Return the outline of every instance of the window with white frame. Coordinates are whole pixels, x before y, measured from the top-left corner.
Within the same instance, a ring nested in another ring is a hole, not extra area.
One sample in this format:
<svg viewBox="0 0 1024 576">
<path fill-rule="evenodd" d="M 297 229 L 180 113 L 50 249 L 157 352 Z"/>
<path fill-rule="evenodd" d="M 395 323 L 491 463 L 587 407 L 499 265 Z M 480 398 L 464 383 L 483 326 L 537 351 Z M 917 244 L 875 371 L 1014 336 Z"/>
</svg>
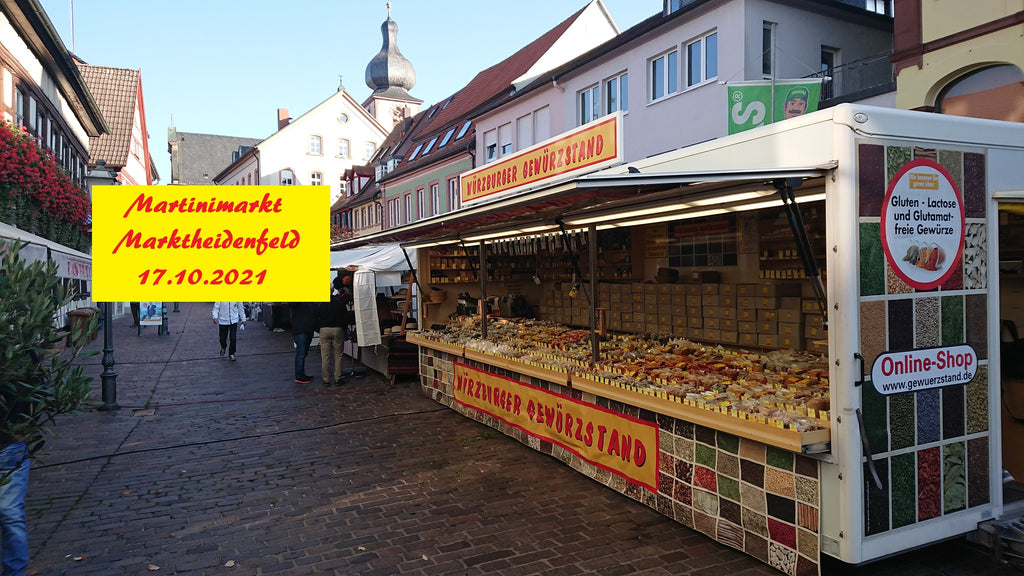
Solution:
<svg viewBox="0 0 1024 576">
<path fill-rule="evenodd" d="M 337 139 L 337 157 L 342 158 L 350 158 L 350 143 L 348 139 L 342 138 Z"/>
<path fill-rule="evenodd" d="M 388 223 L 389 227 L 397 227 L 401 221 L 399 219 L 400 215 L 400 206 L 398 198 L 393 198 L 388 201 Z"/>
<path fill-rule="evenodd" d="M 308 153 L 315 155 L 322 155 L 322 137 L 318 135 L 310 135 L 309 140 Z"/>
<path fill-rule="evenodd" d="M 310 184 L 315 186 L 322 184 L 323 179 L 322 172 L 315 171 L 310 173 Z"/>
<path fill-rule="evenodd" d="M 499 156 L 504 156 L 510 154 L 512 151 L 512 122 L 499 126 L 498 131 L 498 139 L 500 147 L 499 152 Z"/>
<path fill-rule="evenodd" d="M 412 200 L 412 194 L 404 194 L 404 222 L 408 223 L 412 222 L 412 213 L 413 209 Z"/>
<path fill-rule="evenodd" d="M 430 185 L 431 195 L 431 208 L 430 215 L 436 215 L 440 213 L 440 205 L 439 188 L 439 184 L 435 182 Z"/>
<path fill-rule="evenodd" d="M 598 85 L 593 85 L 583 90 L 578 93 L 578 125 L 582 125 L 592 121 L 600 116 L 600 89 Z"/>
<path fill-rule="evenodd" d="M 654 101 L 674 93 L 678 91 L 678 50 L 674 49 L 670 51 L 652 59 L 649 63 L 649 88 L 650 100 Z"/>
<path fill-rule="evenodd" d="M 551 134 L 550 129 L 550 106 L 545 106 L 534 111 L 533 133 L 534 143 L 541 142 L 550 138 Z"/>
<path fill-rule="evenodd" d="M 622 111 L 624 112 L 628 110 L 628 73 L 624 72 L 620 74 L 607 79 L 605 82 L 606 103 L 604 113 L 613 113 L 617 111 Z"/>
<path fill-rule="evenodd" d="M 448 211 L 452 212 L 461 208 L 461 194 L 459 182 L 459 177 L 453 177 L 448 180 Z"/>
<path fill-rule="evenodd" d="M 289 169 L 285 169 L 280 172 L 281 185 L 294 185 L 294 173 Z"/>
<path fill-rule="evenodd" d="M 774 56 L 775 34 L 776 24 L 768 21 L 763 21 L 762 38 L 762 59 L 761 57 L 762 75 L 765 78 L 770 78 L 774 68 Z"/>
<path fill-rule="evenodd" d="M 376 143 L 367 141 L 364 145 L 364 160 L 368 160 L 373 157 L 376 150 Z"/>
<path fill-rule="evenodd" d="M 534 143 L 533 136 L 533 120 L 532 115 L 528 114 L 521 117 L 516 120 L 517 145 L 519 150 L 521 150 L 530 146 Z"/>
<path fill-rule="evenodd" d="M 343 173 L 339 178 L 339 192 L 342 197 L 347 196 L 347 182 Z"/>
<path fill-rule="evenodd" d="M 423 219 L 426 213 L 425 211 L 426 205 L 425 206 L 426 199 L 425 190 L 421 188 L 417 190 L 416 194 L 417 196 L 417 212 L 416 219 Z"/>
<path fill-rule="evenodd" d="M 712 32 L 687 44 L 687 86 L 690 87 L 717 78 L 717 61 L 718 57 L 717 40 L 717 32 Z"/>
<path fill-rule="evenodd" d="M 489 130 L 484 133 L 484 161 L 487 162 L 491 161 L 497 158 L 497 130 Z"/>
</svg>

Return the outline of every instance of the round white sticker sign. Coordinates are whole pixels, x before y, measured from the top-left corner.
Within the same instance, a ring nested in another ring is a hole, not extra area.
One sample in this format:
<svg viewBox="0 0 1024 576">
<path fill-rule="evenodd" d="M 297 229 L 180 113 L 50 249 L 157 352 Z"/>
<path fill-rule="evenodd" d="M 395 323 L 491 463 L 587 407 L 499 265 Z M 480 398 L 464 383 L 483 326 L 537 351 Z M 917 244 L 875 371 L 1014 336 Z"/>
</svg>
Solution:
<svg viewBox="0 0 1024 576">
<path fill-rule="evenodd" d="M 885 256 L 897 276 L 915 289 L 930 290 L 942 284 L 955 270 L 962 253 L 964 242 L 965 214 L 961 195 L 949 173 L 939 164 L 931 160 L 919 159 L 904 165 L 892 180 L 885 196 L 881 214 L 881 238 Z"/>
</svg>

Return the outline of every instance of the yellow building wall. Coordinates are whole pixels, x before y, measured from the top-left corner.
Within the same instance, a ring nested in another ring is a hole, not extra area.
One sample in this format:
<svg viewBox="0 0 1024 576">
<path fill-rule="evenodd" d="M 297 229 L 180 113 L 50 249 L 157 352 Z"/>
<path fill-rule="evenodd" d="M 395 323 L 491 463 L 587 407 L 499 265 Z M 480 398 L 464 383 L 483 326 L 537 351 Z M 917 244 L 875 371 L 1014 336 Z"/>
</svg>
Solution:
<svg viewBox="0 0 1024 576">
<path fill-rule="evenodd" d="M 900 71 L 897 77 L 896 107 L 906 109 L 934 106 L 941 91 L 952 82 L 973 71 L 995 65 L 1012 64 L 1024 71 L 1024 24 L 1019 24 L 924 54 L 922 67 L 910 66 Z M 1024 0 L 922 0 L 922 41 L 927 44 L 960 32 L 974 28 L 1024 10 Z"/>
<path fill-rule="evenodd" d="M 926 43 L 986 24 L 1008 15 L 1024 10 L 1024 0 L 921 0 L 922 18 L 922 41 Z"/>
</svg>

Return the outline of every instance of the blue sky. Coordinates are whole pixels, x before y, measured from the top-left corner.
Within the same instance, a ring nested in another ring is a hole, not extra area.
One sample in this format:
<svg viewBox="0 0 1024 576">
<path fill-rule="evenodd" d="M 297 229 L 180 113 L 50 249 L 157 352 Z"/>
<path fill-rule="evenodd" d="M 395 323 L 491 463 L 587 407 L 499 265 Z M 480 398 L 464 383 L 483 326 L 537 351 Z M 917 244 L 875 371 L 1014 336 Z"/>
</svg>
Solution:
<svg viewBox="0 0 1024 576">
<path fill-rule="evenodd" d="M 89 64 L 141 70 L 151 153 L 164 185 L 171 179 L 166 130 L 173 125 L 180 131 L 264 138 L 276 130 L 276 110 L 286 107 L 294 118 L 312 108 L 337 91 L 340 76 L 347 90 L 360 102 L 370 93 L 364 80 L 366 64 L 382 48 L 381 25 L 387 17 L 386 0 L 250 0 L 244 3 L 230 0 L 39 0 L 67 47 Z M 524 0 L 481 4 L 448 0 L 393 0 L 390 14 L 399 26 L 397 46 L 415 68 L 418 80 L 410 93 L 430 106 L 464 86 L 476 73 L 506 58 L 587 4 L 587 0 Z M 620 29 L 625 30 L 661 10 L 662 0 L 603 0 Z"/>
</svg>

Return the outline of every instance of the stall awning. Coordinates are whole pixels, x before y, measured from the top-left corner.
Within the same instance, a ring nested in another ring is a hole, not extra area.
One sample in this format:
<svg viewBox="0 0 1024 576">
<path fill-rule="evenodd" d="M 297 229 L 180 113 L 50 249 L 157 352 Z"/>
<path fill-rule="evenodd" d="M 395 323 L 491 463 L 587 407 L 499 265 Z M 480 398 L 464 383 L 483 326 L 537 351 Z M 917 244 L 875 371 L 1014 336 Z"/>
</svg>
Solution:
<svg viewBox="0 0 1024 576">
<path fill-rule="evenodd" d="M 81 280 L 91 280 L 91 256 L 63 245 L 4 223 L 0 223 L 0 237 L 24 241 L 30 243 L 21 251 L 21 256 L 29 261 L 46 260 L 49 256 L 58 264 L 58 277 Z"/>
<path fill-rule="evenodd" d="M 513 197 L 508 197 L 366 236 L 340 242 L 334 247 L 346 249 L 376 242 L 397 242 L 407 246 L 456 241 L 472 242 L 484 238 L 558 231 L 561 226 L 580 229 L 595 223 L 606 227 L 644 224 L 644 215 L 662 218 L 690 218 L 724 212 L 771 201 L 776 192 L 772 182 L 783 180 L 804 184 L 796 188 L 796 196 L 801 197 L 822 193 L 824 175 L 836 166 L 834 162 L 825 165 L 753 170 L 734 170 L 699 172 L 635 172 L 628 165 L 618 166 L 579 177 L 574 180 L 531 190 Z"/>
<path fill-rule="evenodd" d="M 410 261 L 413 269 L 416 265 L 416 256 L 415 251 L 406 252 L 399 244 L 376 245 L 331 252 L 331 269 L 351 268 L 375 272 L 376 286 L 396 286 L 402 284 L 401 276 L 410 269 Z"/>
</svg>

